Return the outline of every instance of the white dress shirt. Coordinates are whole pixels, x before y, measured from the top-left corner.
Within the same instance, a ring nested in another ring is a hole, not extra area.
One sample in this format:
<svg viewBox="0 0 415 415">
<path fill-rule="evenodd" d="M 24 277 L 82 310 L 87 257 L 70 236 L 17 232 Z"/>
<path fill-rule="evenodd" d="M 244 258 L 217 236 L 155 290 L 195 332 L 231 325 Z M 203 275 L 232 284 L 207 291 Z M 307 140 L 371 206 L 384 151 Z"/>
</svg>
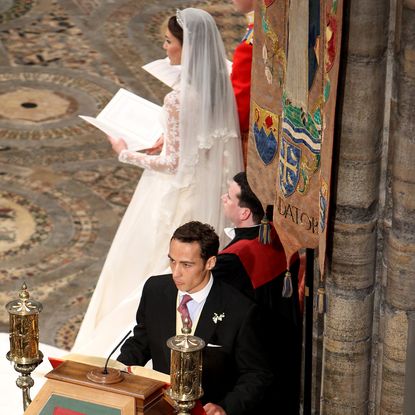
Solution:
<svg viewBox="0 0 415 415">
<path fill-rule="evenodd" d="M 192 299 L 187 304 L 188 309 L 190 317 L 192 321 L 192 325 L 191 334 L 194 334 L 195 329 L 207 297 L 209 295 L 211 288 L 213 284 L 213 277 L 210 272 L 209 280 L 207 284 L 204 288 L 199 291 L 195 293 L 190 293 L 179 290 L 177 295 L 177 299 L 176 310 L 185 294 L 191 295 Z M 181 330 L 182 326 L 182 322 L 180 313 L 177 310 L 176 315 L 176 334 L 182 334 Z"/>
</svg>

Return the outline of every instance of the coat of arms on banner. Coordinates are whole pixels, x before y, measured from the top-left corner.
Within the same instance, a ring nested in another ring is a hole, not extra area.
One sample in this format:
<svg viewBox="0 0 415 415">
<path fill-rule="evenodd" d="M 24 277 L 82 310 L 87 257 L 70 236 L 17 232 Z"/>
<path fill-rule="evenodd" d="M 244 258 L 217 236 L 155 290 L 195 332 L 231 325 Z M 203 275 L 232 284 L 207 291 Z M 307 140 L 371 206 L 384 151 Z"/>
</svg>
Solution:
<svg viewBox="0 0 415 415">
<path fill-rule="evenodd" d="M 318 171 L 320 164 L 321 138 L 321 111 L 319 107 L 312 113 L 303 111 L 301 107 L 294 106 L 284 94 L 283 103 L 282 138 L 285 140 L 288 151 L 303 157 L 302 160 L 295 160 L 298 165 L 298 172 L 296 175 L 296 182 L 295 186 L 292 190 L 291 185 L 287 187 L 284 183 L 285 178 L 281 177 L 282 167 L 282 163 L 286 163 L 285 158 L 282 158 L 282 147 L 280 153 L 280 181 L 279 179 L 280 188 L 284 196 L 289 196 L 297 189 L 300 194 L 305 194 L 307 192 L 311 176 Z M 296 145 L 299 151 L 292 150 Z M 297 185 L 301 179 L 301 184 Z"/>
<path fill-rule="evenodd" d="M 266 165 L 270 164 L 273 160 L 278 150 L 278 140 L 277 142 L 279 128 L 280 118 L 278 115 L 264 109 L 259 106 L 254 102 L 252 102 L 254 114 L 253 134 L 255 139 L 255 145 L 259 156 L 262 162 Z"/>
<path fill-rule="evenodd" d="M 283 134 L 287 135 L 294 143 L 304 145 L 312 153 L 316 155 L 320 154 L 321 148 L 321 112 L 319 108 L 313 113 L 303 111 L 301 107 L 297 107 L 291 104 L 285 95 L 283 98 L 284 103 L 283 106 L 283 124 L 282 122 Z"/>
<path fill-rule="evenodd" d="M 284 42 L 272 28 L 267 16 L 267 8 L 271 3 L 269 5 L 265 4 L 266 8 L 262 7 L 260 16 L 262 24 L 261 26 L 264 34 L 262 49 L 262 58 L 264 65 L 264 74 L 268 84 L 272 85 L 275 79 L 280 87 L 284 83 L 286 60 Z"/>
<path fill-rule="evenodd" d="M 279 182 L 280 188 L 284 196 L 287 197 L 294 193 L 298 183 L 299 177 L 300 166 L 301 156 L 301 149 L 288 141 L 284 136 L 282 136 L 279 161 Z"/>
<path fill-rule="evenodd" d="M 265 7 L 267 7 L 271 6 L 274 2 L 276 0 L 263 0 Z"/>
</svg>

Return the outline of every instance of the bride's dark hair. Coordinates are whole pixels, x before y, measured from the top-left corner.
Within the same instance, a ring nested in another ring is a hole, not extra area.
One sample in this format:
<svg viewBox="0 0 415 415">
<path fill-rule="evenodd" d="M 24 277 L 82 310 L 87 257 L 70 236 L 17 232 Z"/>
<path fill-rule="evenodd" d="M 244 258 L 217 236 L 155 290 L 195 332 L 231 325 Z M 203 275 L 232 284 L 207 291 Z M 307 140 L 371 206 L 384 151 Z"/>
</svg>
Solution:
<svg viewBox="0 0 415 415">
<path fill-rule="evenodd" d="M 183 30 L 182 28 L 177 21 L 177 20 L 176 16 L 171 16 L 168 21 L 168 28 L 172 35 L 179 40 L 180 44 L 183 45 Z"/>
</svg>

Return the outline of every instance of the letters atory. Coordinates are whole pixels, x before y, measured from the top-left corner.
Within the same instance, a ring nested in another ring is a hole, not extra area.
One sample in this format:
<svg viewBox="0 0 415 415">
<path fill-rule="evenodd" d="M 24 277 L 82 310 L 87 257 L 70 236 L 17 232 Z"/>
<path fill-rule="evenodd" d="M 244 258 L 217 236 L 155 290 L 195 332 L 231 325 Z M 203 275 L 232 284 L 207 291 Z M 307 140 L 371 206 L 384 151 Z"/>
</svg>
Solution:
<svg viewBox="0 0 415 415">
<path fill-rule="evenodd" d="M 277 205 L 278 209 L 278 213 L 286 219 L 290 219 L 294 223 L 297 225 L 303 226 L 306 230 L 311 232 L 314 234 L 318 234 L 318 220 L 311 216 L 311 218 L 308 214 L 297 207 L 286 202 L 279 196 Z"/>
</svg>

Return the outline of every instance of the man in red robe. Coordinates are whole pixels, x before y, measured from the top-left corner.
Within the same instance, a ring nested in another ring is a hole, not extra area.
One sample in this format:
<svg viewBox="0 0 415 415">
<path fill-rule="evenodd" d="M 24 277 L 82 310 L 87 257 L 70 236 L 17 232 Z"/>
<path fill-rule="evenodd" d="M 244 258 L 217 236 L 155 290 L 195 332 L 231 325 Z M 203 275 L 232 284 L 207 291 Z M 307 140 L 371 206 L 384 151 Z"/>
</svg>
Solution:
<svg viewBox="0 0 415 415">
<path fill-rule="evenodd" d="M 238 113 L 241 133 L 243 154 L 245 167 L 247 162 L 247 149 L 249 126 L 250 100 L 251 74 L 252 58 L 253 36 L 254 14 L 254 0 L 232 0 L 235 6 L 239 12 L 246 14 L 248 22 L 246 33 L 240 43 L 236 48 L 234 52 L 231 79 L 236 99 Z"/>
<path fill-rule="evenodd" d="M 282 296 L 283 286 L 286 269 L 286 256 L 275 229 L 271 228 L 272 240 L 270 244 L 262 244 L 258 239 L 261 220 L 265 214 L 260 202 L 249 186 L 245 172 L 236 174 L 229 186 L 228 193 L 222 196 L 225 214 L 236 227 L 232 229 L 231 242 L 218 254 L 216 265 L 213 270 L 213 275 L 232 285 L 252 299 L 259 305 L 263 315 L 263 324 L 262 329 L 270 346 L 271 360 L 273 364 L 272 370 L 276 380 L 270 402 L 284 415 L 298 415 L 299 409 L 301 351 L 301 321 L 298 297 L 298 271 L 300 263 L 298 255 L 294 255 L 290 267 L 292 276 L 293 294 L 288 299 Z M 231 231 L 227 230 L 228 236 Z"/>
</svg>

